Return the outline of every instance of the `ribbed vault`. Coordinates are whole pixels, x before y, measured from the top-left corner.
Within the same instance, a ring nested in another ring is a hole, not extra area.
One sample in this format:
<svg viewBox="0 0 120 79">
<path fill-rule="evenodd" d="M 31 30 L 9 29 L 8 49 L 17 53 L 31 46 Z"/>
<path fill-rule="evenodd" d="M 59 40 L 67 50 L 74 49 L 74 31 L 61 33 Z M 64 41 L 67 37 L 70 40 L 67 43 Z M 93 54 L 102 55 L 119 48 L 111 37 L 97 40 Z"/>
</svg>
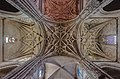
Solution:
<svg viewBox="0 0 120 79">
<path fill-rule="evenodd" d="M 53 23 L 44 21 L 43 23 L 46 31 L 46 39 L 45 39 L 46 41 L 44 55 L 49 56 L 69 56 L 79 58 L 80 56 L 79 49 L 78 51 L 77 44 L 77 40 L 76 36 L 75 29 L 77 26 L 78 25 L 74 22 L 62 23 Z"/>
<path fill-rule="evenodd" d="M 18 58 L 25 56 L 31 56 L 36 55 L 41 51 L 42 51 L 43 44 L 44 40 L 44 35 L 42 30 L 40 26 L 34 21 L 27 18 L 25 19 L 29 20 L 28 22 L 26 21 L 21 20 L 17 18 L 16 19 L 6 18 L 3 23 L 4 25 L 4 30 L 2 31 L 6 32 L 4 34 L 4 39 L 5 43 L 4 46 L 4 50 L 3 54 L 4 52 L 3 60 L 6 61 L 7 61 Z"/>
<path fill-rule="evenodd" d="M 81 24 L 81 28 L 80 26 L 79 31 L 78 38 L 79 38 L 78 42 L 80 42 L 79 45 L 80 49 L 84 55 L 86 57 L 90 59 L 90 60 L 97 61 L 115 61 L 116 59 L 116 52 L 117 54 L 116 50 L 114 51 L 113 51 L 114 49 L 111 50 L 112 52 L 109 51 L 109 54 L 107 50 L 106 52 L 107 49 L 110 50 L 110 47 L 106 46 L 110 44 L 108 43 L 111 42 L 107 39 L 106 38 L 111 36 L 111 38 L 114 34 L 114 36 L 118 35 L 116 34 L 117 26 L 116 22 L 118 20 L 115 18 L 101 18 L 97 17 L 97 18 L 94 17 L 86 20 L 82 23 Z M 115 31 L 110 30 L 107 28 L 115 29 Z M 114 47 L 112 48 L 116 47 L 115 43 L 114 45 L 113 43 Z M 110 31 L 107 31 L 108 30 Z"/>
<path fill-rule="evenodd" d="M 79 3 L 83 4 L 82 3 L 82 1 L 83 0 L 63 0 L 65 1 L 61 0 L 48 0 L 50 1 L 46 0 L 42 0 L 45 2 L 43 2 L 44 6 L 44 15 L 45 15 L 52 20 L 59 21 L 63 21 L 70 20 L 74 18 L 78 15 L 79 11 L 79 9 L 78 9 L 80 5 Z M 81 1 L 80 3 L 79 1 L 80 1 Z"/>
<path fill-rule="evenodd" d="M 30 60 L 23 65 L 22 65 L 14 70 L 3 78 L 4 79 L 58 79 L 56 78 L 63 79 L 81 79 L 81 77 L 79 78 L 76 71 L 77 67 L 77 65 L 79 66 L 80 64 L 80 68 L 83 69 L 83 70 L 85 74 L 80 75 L 83 77 L 86 73 L 87 75 L 86 79 L 97 79 L 100 74 L 104 74 L 107 77 L 111 79 L 113 79 L 111 76 L 106 73 L 98 66 L 91 61 L 86 57 L 84 56 L 83 51 L 79 50 L 81 49 L 81 46 L 78 41 L 80 38 L 81 37 L 82 39 L 82 41 L 80 42 L 84 43 L 84 39 L 82 36 L 78 37 L 78 32 L 79 34 L 78 28 L 82 26 L 80 24 L 94 12 L 94 10 L 98 10 L 96 9 L 101 6 L 103 2 L 107 1 L 109 0 L 104 0 L 101 2 L 100 2 L 96 0 L 90 0 L 89 4 L 87 4 L 86 8 L 79 14 L 76 16 L 78 17 L 73 19 L 73 16 L 73 11 L 77 9 L 76 8 L 74 9 L 75 6 L 79 6 L 74 3 L 77 0 L 64 0 L 67 1 L 71 1 L 70 3 L 70 11 L 72 14 L 72 15 L 68 16 L 70 15 L 68 13 L 67 17 L 69 16 L 70 18 L 70 20 L 72 16 L 72 20 L 71 21 L 67 21 L 61 22 L 61 21 L 53 22 L 52 18 L 53 19 L 53 17 L 55 21 L 57 19 L 58 21 L 61 16 L 60 21 L 62 17 L 62 21 L 63 19 L 64 15 L 60 15 L 61 13 L 64 14 L 64 12 L 58 13 L 59 15 L 57 18 L 56 15 L 51 16 L 52 15 L 51 13 L 49 14 L 47 13 L 49 9 L 49 8 L 48 7 L 45 14 L 51 17 L 52 19 L 50 20 L 46 19 L 40 9 L 41 3 L 39 6 L 38 2 L 39 4 L 41 0 L 8 0 L 8 2 L 9 2 L 27 14 L 36 20 L 40 24 L 44 34 L 44 42 L 42 51 L 34 58 Z M 53 4 L 58 4 L 57 1 L 57 0 L 48 0 L 50 1 L 44 0 L 51 6 Z M 99 26 L 95 31 L 91 33 L 98 34 L 97 32 L 103 28 L 104 27 L 99 28 Z M 60 6 L 61 9 L 63 2 L 60 0 L 58 0 Z M 49 67 L 53 67 L 53 71 L 51 72 L 49 72 Z M 66 5 L 64 5 L 62 9 L 63 10 L 64 9 L 65 11 L 65 16 L 66 14 L 66 10 L 64 7 L 66 7 Z M 42 70 L 44 74 L 41 76 L 41 70 Z M 102 56 L 103 56 L 107 57 L 103 54 L 99 55 Z M 77 13 L 75 11 L 75 17 Z M 82 29 L 84 35 L 84 28 L 83 30 Z M 72 10 L 71 9 L 72 5 L 73 7 Z M 67 20 L 65 19 L 69 20 L 69 18 L 64 19 Z M 51 8 L 50 9 L 54 9 L 55 8 Z M 80 71 L 77 73 L 81 73 Z M 52 4 L 50 3 L 51 1 L 52 3 Z M 100 51 L 99 51 L 100 53 L 102 52 Z M 78 0 L 80 1 L 82 0 Z M 72 4 L 73 1 L 73 5 Z"/>
</svg>

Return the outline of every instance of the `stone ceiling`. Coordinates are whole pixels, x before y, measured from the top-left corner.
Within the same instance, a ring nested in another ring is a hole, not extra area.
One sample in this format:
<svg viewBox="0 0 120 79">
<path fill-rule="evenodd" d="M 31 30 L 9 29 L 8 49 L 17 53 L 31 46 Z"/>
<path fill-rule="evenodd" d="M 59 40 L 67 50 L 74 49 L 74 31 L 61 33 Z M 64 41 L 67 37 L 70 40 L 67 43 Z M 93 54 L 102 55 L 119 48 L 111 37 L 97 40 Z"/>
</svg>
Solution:
<svg viewBox="0 0 120 79">
<path fill-rule="evenodd" d="M 45 15 L 49 18 L 56 21 L 63 21 L 70 20 L 76 17 L 78 14 L 79 13 L 78 9 L 79 3 L 78 5 L 78 0 L 44 0 L 43 6 L 44 8 L 44 12 L 43 10 L 44 15 Z"/>
<path fill-rule="evenodd" d="M 39 67 L 43 64 L 43 60 L 44 60 L 47 58 L 58 56 L 70 57 L 74 58 L 78 60 L 80 64 L 84 64 L 84 67 L 87 68 L 88 72 L 89 72 L 93 75 L 92 79 L 96 79 L 96 75 L 99 74 L 105 74 L 108 78 L 113 79 L 113 78 L 103 71 L 96 65 L 92 62 L 86 59 L 86 57 L 84 57 L 82 52 L 81 51 L 81 47 L 77 44 L 81 43 L 77 40 L 81 37 L 78 37 L 78 29 L 80 26 L 81 22 L 87 18 L 90 14 L 100 6 L 103 3 L 96 0 L 91 0 L 90 2 L 82 12 L 80 16 L 80 14 L 79 12 L 81 11 L 80 4 L 81 2 L 79 3 L 77 2 L 78 0 L 63 0 L 65 1 L 59 0 L 45 0 L 41 2 L 44 4 L 40 4 L 39 0 L 8 0 L 10 3 L 16 6 L 22 10 L 24 12 L 35 19 L 40 25 L 43 31 L 44 35 L 44 42 L 42 50 L 38 55 L 36 58 L 32 59 L 28 62 L 21 66 L 17 69 L 13 71 L 4 78 L 5 79 L 32 79 L 32 77 Z M 54 63 L 57 65 L 60 65 L 56 63 Z M 78 18 L 74 18 L 78 16 Z M 79 0 L 79 1 L 83 1 L 81 0 Z M 82 41 L 85 39 L 81 38 L 83 39 Z M 91 73 L 92 70 L 93 73 Z"/>
</svg>

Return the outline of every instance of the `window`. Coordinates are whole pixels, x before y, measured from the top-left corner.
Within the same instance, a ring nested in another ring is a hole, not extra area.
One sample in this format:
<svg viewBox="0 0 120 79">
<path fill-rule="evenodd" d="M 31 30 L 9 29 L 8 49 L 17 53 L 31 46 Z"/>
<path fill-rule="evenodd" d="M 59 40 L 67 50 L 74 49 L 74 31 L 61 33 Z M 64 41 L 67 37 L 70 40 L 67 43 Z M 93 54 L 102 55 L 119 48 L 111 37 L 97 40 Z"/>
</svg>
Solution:
<svg viewBox="0 0 120 79">
<path fill-rule="evenodd" d="M 113 36 L 106 36 L 106 43 L 109 44 L 116 44 L 116 36 L 115 35 Z"/>
</svg>

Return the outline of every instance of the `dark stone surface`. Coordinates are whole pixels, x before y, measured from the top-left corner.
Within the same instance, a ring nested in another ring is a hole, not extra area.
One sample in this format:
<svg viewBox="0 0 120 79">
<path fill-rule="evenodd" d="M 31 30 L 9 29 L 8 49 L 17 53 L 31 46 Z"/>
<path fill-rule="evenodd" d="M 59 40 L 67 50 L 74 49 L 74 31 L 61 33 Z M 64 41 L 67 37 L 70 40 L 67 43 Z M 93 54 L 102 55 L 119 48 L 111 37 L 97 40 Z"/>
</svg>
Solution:
<svg viewBox="0 0 120 79">
<path fill-rule="evenodd" d="M 112 11 L 119 10 L 120 8 L 120 0 L 115 0 L 113 1 L 109 4 L 104 7 L 103 10 L 108 11 Z"/>
<path fill-rule="evenodd" d="M 11 12 L 18 12 L 19 10 L 14 7 L 10 4 L 4 0 L 0 0 L 0 10 Z"/>
</svg>

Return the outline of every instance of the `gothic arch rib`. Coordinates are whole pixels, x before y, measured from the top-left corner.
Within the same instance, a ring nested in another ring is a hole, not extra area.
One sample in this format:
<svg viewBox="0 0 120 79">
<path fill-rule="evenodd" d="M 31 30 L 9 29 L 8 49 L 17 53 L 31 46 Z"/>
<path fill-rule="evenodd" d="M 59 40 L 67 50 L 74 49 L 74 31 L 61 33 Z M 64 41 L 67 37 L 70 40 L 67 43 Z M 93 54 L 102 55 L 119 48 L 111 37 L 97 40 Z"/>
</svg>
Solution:
<svg viewBox="0 0 120 79">
<path fill-rule="evenodd" d="M 19 9 L 29 16 L 35 19 L 36 20 L 41 21 L 41 20 L 43 17 L 39 10 L 35 5 L 35 3 L 33 3 L 29 0 L 7 0 L 7 1 L 17 8 Z"/>
</svg>

